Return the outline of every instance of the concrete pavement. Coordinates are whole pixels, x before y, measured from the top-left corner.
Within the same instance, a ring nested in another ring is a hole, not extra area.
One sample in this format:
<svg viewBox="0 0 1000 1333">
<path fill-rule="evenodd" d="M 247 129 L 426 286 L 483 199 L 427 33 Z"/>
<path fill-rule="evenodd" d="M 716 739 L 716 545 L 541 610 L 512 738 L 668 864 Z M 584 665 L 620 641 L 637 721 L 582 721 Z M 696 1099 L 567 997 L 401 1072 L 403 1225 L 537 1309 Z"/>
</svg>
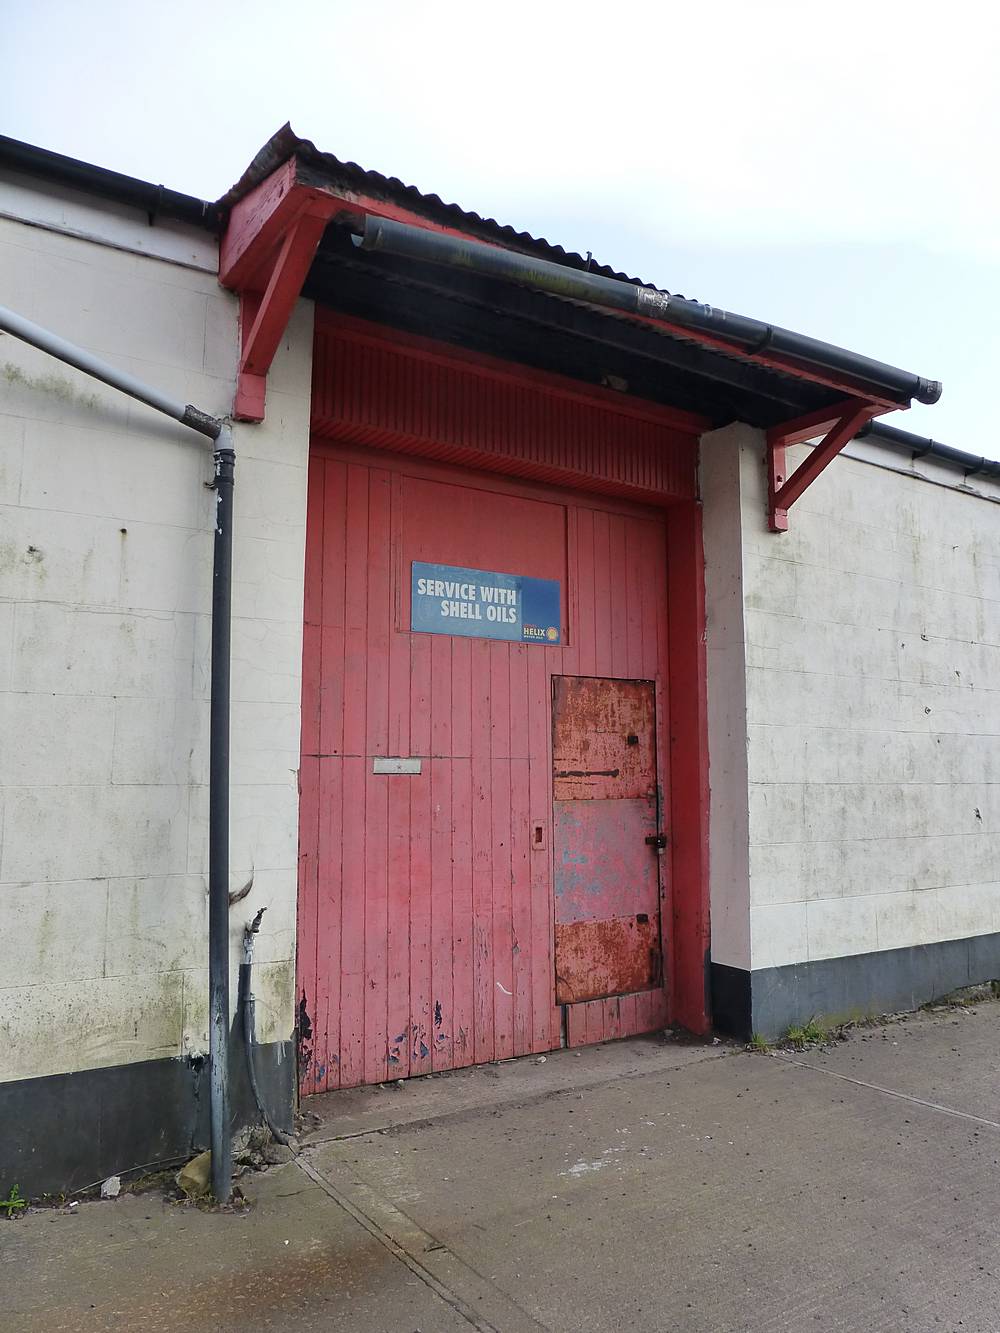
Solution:
<svg viewBox="0 0 1000 1333">
<path fill-rule="evenodd" d="M 298 1160 L 244 1182 L 256 1205 L 246 1217 L 204 1213 L 149 1195 L 32 1214 L 0 1228 L 0 1310 L 18 1330 L 348 1329 L 363 1333 L 450 1333 L 452 1329 L 597 1331 L 932 1330 L 991 1333 L 1000 1328 L 1000 1240 L 996 1220 L 1000 1162 L 1000 1005 L 986 1002 L 973 1010 L 947 1009 L 856 1032 L 836 1046 L 774 1056 L 649 1038 L 515 1062 L 387 1088 L 312 1098 L 309 1108 L 320 1116 Z"/>
</svg>

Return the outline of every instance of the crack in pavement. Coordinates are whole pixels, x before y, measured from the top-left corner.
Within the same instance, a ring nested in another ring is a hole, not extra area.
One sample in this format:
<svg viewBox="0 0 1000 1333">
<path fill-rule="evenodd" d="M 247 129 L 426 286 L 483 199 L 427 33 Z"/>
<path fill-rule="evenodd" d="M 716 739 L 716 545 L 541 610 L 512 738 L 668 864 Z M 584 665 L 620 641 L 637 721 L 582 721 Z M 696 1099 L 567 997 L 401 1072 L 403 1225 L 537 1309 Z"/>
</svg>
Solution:
<svg viewBox="0 0 1000 1333">
<path fill-rule="evenodd" d="M 308 1177 L 433 1292 L 480 1333 L 545 1333 L 545 1328 L 484 1275 L 461 1259 L 445 1244 L 427 1232 L 393 1204 L 351 1173 L 350 1194 L 332 1181 L 301 1154 L 296 1154 L 292 1160 Z M 484 1303 L 484 1307 L 501 1316 L 503 1323 L 496 1324 L 477 1312 L 455 1289 L 454 1282 L 447 1283 L 418 1258 L 417 1254 L 434 1256 L 431 1262 L 452 1270 L 451 1278 L 460 1276 L 467 1295 Z M 343 1173 L 347 1171 L 346 1164 L 337 1163 Z"/>
<path fill-rule="evenodd" d="M 954 1117 L 970 1121 L 1000 1130 L 1000 1122 L 956 1109 L 831 1070 L 775 1052 L 775 1056 L 783 1062 L 845 1081 L 856 1086 L 879 1092 L 886 1095 Z"/>
</svg>

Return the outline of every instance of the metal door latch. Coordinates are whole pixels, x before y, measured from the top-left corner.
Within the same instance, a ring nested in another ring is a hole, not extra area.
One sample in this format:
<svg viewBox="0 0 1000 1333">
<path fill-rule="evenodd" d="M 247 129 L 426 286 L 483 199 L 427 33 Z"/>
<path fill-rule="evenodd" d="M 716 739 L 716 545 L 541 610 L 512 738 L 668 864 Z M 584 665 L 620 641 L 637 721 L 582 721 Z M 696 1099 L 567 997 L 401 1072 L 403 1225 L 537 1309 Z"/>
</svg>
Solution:
<svg viewBox="0 0 1000 1333">
<path fill-rule="evenodd" d="M 659 852 L 663 852 L 669 843 L 666 835 L 662 833 L 657 834 L 650 835 L 645 838 L 646 845 L 653 847 Z"/>
</svg>

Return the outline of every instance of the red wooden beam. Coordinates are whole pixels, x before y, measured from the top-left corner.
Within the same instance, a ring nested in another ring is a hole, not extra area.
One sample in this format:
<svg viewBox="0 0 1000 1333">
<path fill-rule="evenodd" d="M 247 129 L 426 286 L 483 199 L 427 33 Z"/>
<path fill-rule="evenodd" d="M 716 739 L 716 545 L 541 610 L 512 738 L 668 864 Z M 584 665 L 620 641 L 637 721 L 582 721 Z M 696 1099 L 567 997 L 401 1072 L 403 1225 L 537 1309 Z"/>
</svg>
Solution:
<svg viewBox="0 0 1000 1333">
<path fill-rule="evenodd" d="M 837 423 L 854 410 L 859 404 L 859 398 L 849 398 L 783 423 L 768 430 L 768 443 L 773 442 L 787 447 L 827 434 Z"/>
<path fill-rule="evenodd" d="M 298 212 L 301 205 L 300 197 L 295 193 L 295 164 L 293 160 L 284 164 L 233 207 L 220 246 L 219 280 L 222 285 L 236 291 L 247 290 L 256 275 L 281 241 L 286 227 Z"/>
<path fill-rule="evenodd" d="M 867 422 L 881 410 L 879 404 L 865 400 L 854 400 L 772 428 L 767 434 L 768 466 L 768 520 L 771 531 L 779 532 L 787 530 L 789 508 Z M 828 425 L 828 432 L 790 477 L 787 473 L 786 450 L 789 445 L 815 436 Z M 831 409 L 839 414 L 831 424 L 829 418 Z"/>
<path fill-rule="evenodd" d="M 266 376 L 285 330 L 330 216 L 334 200 L 310 200 L 288 228 L 271 266 L 266 286 L 259 296 L 252 292 L 241 294 L 241 353 L 234 415 L 241 420 L 262 420 L 264 415 L 264 399 Z"/>
<path fill-rule="evenodd" d="M 702 1035 L 710 1029 L 708 968 L 710 952 L 709 887 L 709 786 L 706 672 L 704 559 L 701 504 L 692 501 L 670 508 L 667 519 L 669 756 L 670 830 L 670 891 L 672 910 L 671 951 L 668 971 L 672 992 L 670 1021 Z"/>
<path fill-rule="evenodd" d="M 220 283 L 240 293 L 240 357 L 234 414 L 239 420 L 258 421 L 264 418 L 266 377 L 327 224 L 343 204 L 333 194 L 298 183 L 294 159 L 279 168 L 233 208 L 220 249 Z"/>
</svg>

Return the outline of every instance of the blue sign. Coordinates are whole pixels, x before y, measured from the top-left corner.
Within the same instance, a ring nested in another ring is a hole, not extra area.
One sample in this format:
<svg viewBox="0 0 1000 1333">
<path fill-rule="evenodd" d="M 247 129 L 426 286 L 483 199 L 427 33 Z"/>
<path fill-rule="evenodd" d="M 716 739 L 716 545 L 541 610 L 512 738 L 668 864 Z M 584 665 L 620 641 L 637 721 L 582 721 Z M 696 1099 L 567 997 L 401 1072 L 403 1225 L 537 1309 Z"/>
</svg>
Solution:
<svg viewBox="0 0 1000 1333">
<path fill-rule="evenodd" d="M 554 645 L 561 640 L 560 587 L 559 581 L 537 579 L 502 573 L 413 561 L 411 589 L 411 627 L 413 631 Z"/>
</svg>

